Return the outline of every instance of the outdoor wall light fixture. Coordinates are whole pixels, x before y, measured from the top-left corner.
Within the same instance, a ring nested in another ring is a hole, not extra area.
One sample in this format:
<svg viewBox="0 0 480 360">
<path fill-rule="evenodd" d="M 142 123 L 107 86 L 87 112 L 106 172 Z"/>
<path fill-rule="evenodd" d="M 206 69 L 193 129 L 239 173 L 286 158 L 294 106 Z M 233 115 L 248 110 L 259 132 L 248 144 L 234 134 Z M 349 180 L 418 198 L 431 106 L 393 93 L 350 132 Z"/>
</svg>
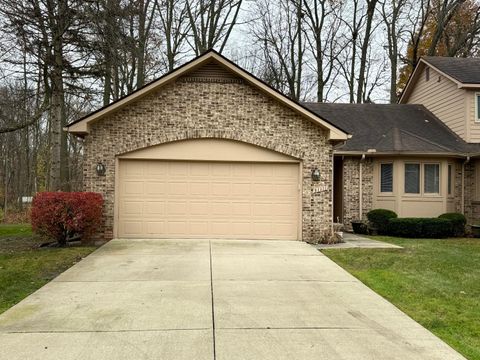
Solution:
<svg viewBox="0 0 480 360">
<path fill-rule="evenodd" d="M 106 172 L 106 168 L 104 164 L 100 162 L 98 162 L 96 166 L 96 172 L 98 176 L 105 176 Z"/>
<path fill-rule="evenodd" d="M 316 182 L 320 181 L 320 172 L 318 168 L 314 168 L 312 171 L 311 176 L 312 178 L 313 179 L 311 180 Z"/>
</svg>

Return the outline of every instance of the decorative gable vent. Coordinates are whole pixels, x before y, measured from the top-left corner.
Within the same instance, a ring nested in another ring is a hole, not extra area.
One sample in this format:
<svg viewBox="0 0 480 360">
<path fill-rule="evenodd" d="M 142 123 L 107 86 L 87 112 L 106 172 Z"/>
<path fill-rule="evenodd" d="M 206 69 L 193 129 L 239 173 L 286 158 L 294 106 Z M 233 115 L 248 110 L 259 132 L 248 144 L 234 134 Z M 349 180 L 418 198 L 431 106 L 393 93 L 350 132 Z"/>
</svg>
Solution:
<svg viewBox="0 0 480 360">
<path fill-rule="evenodd" d="M 185 82 L 194 82 L 235 83 L 242 83 L 244 80 L 236 76 L 219 64 L 215 62 L 210 62 L 191 72 L 179 78 L 178 81 Z"/>
</svg>

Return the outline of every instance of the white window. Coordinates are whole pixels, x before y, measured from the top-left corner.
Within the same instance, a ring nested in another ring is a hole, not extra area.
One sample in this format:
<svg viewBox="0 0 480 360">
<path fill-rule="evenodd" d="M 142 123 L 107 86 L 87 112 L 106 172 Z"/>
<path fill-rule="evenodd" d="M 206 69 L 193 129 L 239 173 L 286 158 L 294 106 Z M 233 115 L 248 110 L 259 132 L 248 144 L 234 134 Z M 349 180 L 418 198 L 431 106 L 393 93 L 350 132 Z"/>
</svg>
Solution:
<svg viewBox="0 0 480 360">
<path fill-rule="evenodd" d="M 452 194 L 452 190 L 453 172 L 453 166 L 452 164 L 448 164 L 448 172 L 447 183 L 447 187 L 448 195 L 450 195 Z"/>
<path fill-rule="evenodd" d="M 406 163 L 405 166 L 405 190 L 404 188 L 405 193 L 416 194 L 420 193 L 420 164 L 416 163 Z"/>
<path fill-rule="evenodd" d="M 424 164 L 424 192 L 427 194 L 438 194 L 439 192 L 439 174 L 440 168 L 439 164 Z"/>
<path fill-rule="evenodd" d="M 475 120 L 476 122 L 480 122 L 480 93 L 476 93 L 475 96 Z"/>
<path fill-rule="evenodd" d="M 393 192 L 393 163 L 382 163 L 381 166 L 380 177 L 381 175 L 380 184 L 380 191 L 383 193 L 389 193 Z"/>
</svg>

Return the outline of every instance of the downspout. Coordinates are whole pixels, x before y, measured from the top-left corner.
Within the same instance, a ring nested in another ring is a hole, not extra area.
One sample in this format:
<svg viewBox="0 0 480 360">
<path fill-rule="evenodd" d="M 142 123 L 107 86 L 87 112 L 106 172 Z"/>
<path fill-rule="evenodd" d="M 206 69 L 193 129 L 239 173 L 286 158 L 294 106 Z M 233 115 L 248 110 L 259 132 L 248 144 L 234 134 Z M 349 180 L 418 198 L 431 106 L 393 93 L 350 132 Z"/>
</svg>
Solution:
<svg viewBox="0 0 480 360">
<path fill-rule="evenodd" d="M 359 163 L 359 220 L 361 221 L 363 218 L 363 162 L 365 159 L 365 154 L 362 154 L 362 156 Z"/>
<path fill-rule="evenodd" d="M 334 174 L 335 174 L 334 168 L 335 164 L 334 159 L 334 152 L 332 149 L 331 164 L 332 162 L 331 171 L 331 185 L 332 183 L 330 195 L 331 199 L 331 218 L 330 233 L 332 237 L 334 234 L 334 225 L 335 221 L 334 216 L 334 190 L 335 178 Z"/>
<path fill-rule="evenodd" d="M 462 172 L 461 191 L 461 206 L 462 214 L 465 214 L 465 166 L 469 161 L 470 163 L 470 156 L 467 156 L 465 161 L 462 164 Z"/>
</svg>

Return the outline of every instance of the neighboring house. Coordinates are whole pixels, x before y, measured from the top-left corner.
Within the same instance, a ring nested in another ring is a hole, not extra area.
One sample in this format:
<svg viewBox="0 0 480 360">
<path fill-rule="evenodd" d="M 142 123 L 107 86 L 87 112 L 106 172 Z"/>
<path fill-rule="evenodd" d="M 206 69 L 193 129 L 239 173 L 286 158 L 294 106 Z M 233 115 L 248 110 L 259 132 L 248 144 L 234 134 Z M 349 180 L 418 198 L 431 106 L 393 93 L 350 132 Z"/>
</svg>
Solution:
<svg viewBox="0 0 480 360">
<path fill-rule="evenodd" d="M 137 238 L 227 238 L 299 240 L 318 242 L 331 236 L 333 219 L 349 227 L 352 220 L 365 218 L 367 212 L 374 208 L 391 208 L 403 217 L 437 216 L 445 212 L 464 212 L 472 223 L 480 218 L 480 189 L 475 188 L 480 182 L 476 157 L 480 152 L 480 118 L 478 111 L 480 98 L 475 92 L 480 81 L 480 63 L 478 59 L 422 58 L 406 87 L 399 105 L 295 103 L 214 51 L 210 51 L 129 95 L 67 126 L 67 131 L 84 138 L 85 153 L 84 190 L 99 192 L 105 196 L 105 222 L 98 235 L 106 240 L 114 237 Z"/>
</svg>

